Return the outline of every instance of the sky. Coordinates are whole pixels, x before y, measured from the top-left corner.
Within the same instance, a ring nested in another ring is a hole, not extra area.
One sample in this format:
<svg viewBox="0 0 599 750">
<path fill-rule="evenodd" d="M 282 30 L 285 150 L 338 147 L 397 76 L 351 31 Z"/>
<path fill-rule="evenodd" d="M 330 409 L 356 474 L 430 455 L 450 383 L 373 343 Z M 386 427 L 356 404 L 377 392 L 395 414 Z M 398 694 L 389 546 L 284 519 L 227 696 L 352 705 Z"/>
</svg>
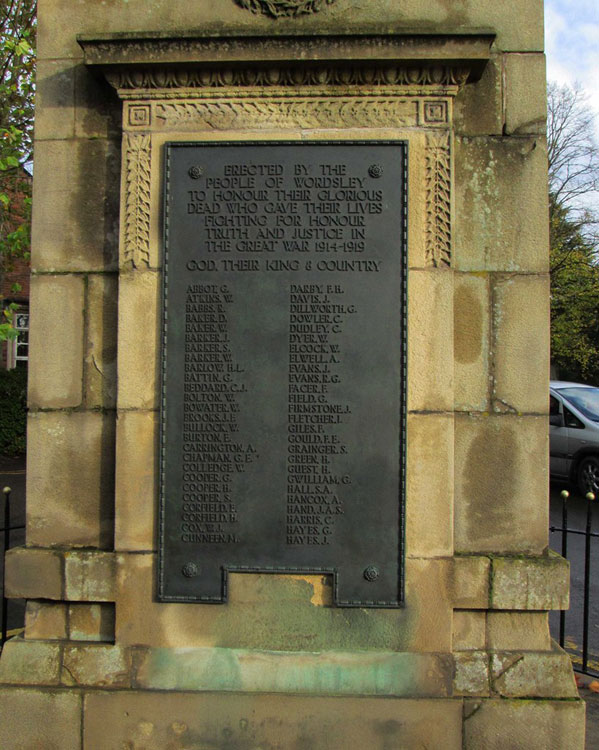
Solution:
<svg viewBox="0 0 599 750">
<path fill-rule="evenodd" d="M 547 63 L 547 80 L 563 84 L 581 83 L 589 97 L 589 101 L 597 111 L 599 121 L 599 0 L 545 0 L 545 32 Z"/>
</svg>

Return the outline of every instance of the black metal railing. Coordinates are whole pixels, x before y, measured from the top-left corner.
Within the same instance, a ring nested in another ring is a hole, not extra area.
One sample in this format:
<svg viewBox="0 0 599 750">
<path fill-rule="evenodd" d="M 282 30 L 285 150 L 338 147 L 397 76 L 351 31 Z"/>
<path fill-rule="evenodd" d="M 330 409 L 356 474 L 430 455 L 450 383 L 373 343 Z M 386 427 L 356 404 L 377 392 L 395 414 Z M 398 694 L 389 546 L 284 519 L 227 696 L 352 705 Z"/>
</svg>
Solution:
<svg viewBox="0 0 599 750">
<path fill-rule="evenodd" d="M 595 494 L 591 492 L 586 494 L 586 523 L 584 529 L 570 528 L 568 524 L 568 516 L 570 494 L 566 489 L 560 493 L 562 505 L 561 512 L 561 526 L 550 526 L 550 532 L 561 532 L 561 555 L 568 560 L 568 541 L 569 535 L 584 536 L 584 553 L 582 557 L 583 573 L 582 642 L 581 660 L 578 653 L 574 654 L 573 663 L 575 671 L 592 676 L 599 676 L 596 665 L 589 666 L 589 631 L 591 596 L 590 596 L 592 553 L 591 542 L 599 536 L 599 532 L 593 531 L 592 527 L 595 498 Z M 559 643 L 561 647 L 571 651 L 571 647 L 566 643 L 567 623 L 567 610 L 561 610 L 559 621 Z M 570 559 L 571 569 L 574 563 L 580 566 L 580 558 Z M 571 572 L 578 573 L 578 569 Z"/>
<path fill-rule="evenodd" d="M 10 519 L 10 505 L 11 487 L 4 487 L 3 491 L 4 499 L 4 521 L 3 525 L 0 529 L 3 539 L 3 546 L 2 551 L 4 563 L 2 567 L 3 573 L 3 580 L 1 610 L 0 616 L 1 622 L 0 647 L 4 644 L 8 637 L 8 610 L 9 602 L 5 595 L 6 591 L 5 556 L 10 547 L 11 541 L 11 531 L 25 529 L 25 525 L 17 525 L 11 526 Z"/>
</svg>

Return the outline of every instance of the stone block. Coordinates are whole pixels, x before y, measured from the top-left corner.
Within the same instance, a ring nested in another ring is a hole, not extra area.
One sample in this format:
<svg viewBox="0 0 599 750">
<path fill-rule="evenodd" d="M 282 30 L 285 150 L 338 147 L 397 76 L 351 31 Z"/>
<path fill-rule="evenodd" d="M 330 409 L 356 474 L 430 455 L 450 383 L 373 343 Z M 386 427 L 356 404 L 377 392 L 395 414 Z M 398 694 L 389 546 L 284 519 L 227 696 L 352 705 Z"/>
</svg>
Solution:
<svg viewBox="0 0 599 750">
<path fill-rule="evenodd" d="M 86 297 L 86 331 L 84 373 L 84 383 L 85 405 L 89 408 L 112 408 L 116 407 L 117 343 L 117 322 L 118 280 L 116 276 L 100 274 L 90 274 L 88 278 Z"/>
<path fill-rule="evenodd" d="M 453 567 L 451 559 L 407 559 L 405 568 L 406 578 L 406 602 L 412 603 L 415 610 L 411 624 L 412 630 L 410 642 L 412 649 L 420 651 L 450 652 L 452 644 L 452 589 Z"/>
<path fill-rule="evenodd" d="M 482 651 L 486 646 L 486 627 L 487 613 L 482 611 L 464 610 L 455 610 L 453 620 L 453 636 L 452 651 Z"/>
<path fill-rule="evenodd" d="M 485 696 L 489 695 L 489 659 L 488 654 L 484 651 L 467 651 L 454 654 L 455 664 L 455 672 L 453 684 L 454 691 L 454 695 L 467 697 L 472 696 Z"/>
<path fill-rule="evenodd" d="M 155 526 L 158 484 L 158 442 L 159 420 L 157 412 L 145 411 L 119 411 L 117 419 L 115 497 L 116 516 L 115 525 L 115 546 L 116 550 L 152 551 L 156 545 L 156 535 Z"/>
<path fill-rule="evenodd" d="M 491 608 L 507 610 L 560 610 L 569 608 L 569 562 L 550 550 L 547 555 L 532 557 L 497 558 L 492 560 L 491 587 Z"/>
<path fill-rule="evenodd" d="M 547 103 L 546 84 L 546 71 L 545 56 L 541 54 L 518 54 L 513 53 L 505 55 L 504 61 L 505 89 L 505 134 L 510 135 L 535 134 L 544 135 L 546 131 Z"/>
<path fill-rule="evenodd" d="M 155 555 L 120 553 L 118 558 L 116 605 L 116 642 L 122 645 L 177 648 L 182 647 L 211 647 L 287 651 L 326 651 L 379 650 L 446 652 L 451 651 L 452 615 L 449 593 L 452 567 L 450 559 L 416 560 L 409 558 L 406 563 L 407 604 L 404 608 L 377 610 L 323 606 L 326 593 L 305 576 L 230 574 L 230 598 L 226 605 L 159 603 L 155 602 Z"/>
<path fill-rule="evenodd" d="M 141 202 L 147 201 L 150 211 L 150 216 L 160 216 L 163 209 L 164 176 L 159 155 L 163 141 L 170 140 L 169 131 L 152 135 L 151 143 L 148 138 L 148 149 L 151 145 L 147 166 L 150 173 L 150 183 L 144 187 L 139 186 L 137 199 Z M 144 270 L 149 269 L 161 269 L 163 265 L 163 249 L 164 245 L 163 228 L 160 221 L 150 221 L 144 249 L 146 253 L 144 259 L 138 262 L 138 267 Z M 125 227 L 122 228 L 119 264 L 130 270 L 132 262 L 126 258 L 131 256 L 131 246 L 127 247 Z M 132 133 L 127 135 L 124 142 L 123 165 L 123 173 L 126 175 L 128 155 L 132 144 L 139 140 L 142 136 Z M 143 147 L 140 151 L 140 160 L 143 156 Z M 126 189 L 126 181 L 124 181 L 122 191 Z"/>
<path fill-rule="evenodd" d="M 408 373 L 407 399 L 409 411 L 451 411 L 453 406 L 453 275 L 447 270 L 437 270 L 421 271 L 411 270 L 408 276 Z"/>
<path fill-rule="evenodd" d="M 7 550 L 5 560 L 5 580 L 6 594 L 7 598 L 42 599 L 50 599 L 59 600 L 63 598 L 63 564 L 61 555 L 50 550 L 19 547 Z"/>
<path fill-rule="evenodd" d="M 563 748 L 570 750 L 585 750 L 584 727 L 585 704 L 583 700 L 550 701 L 510 700 L 509 699 L 466 701 L 464 708 L 464 750 L 536 750 L 543 750 Z"/>
<path fill-rule="evenodd" d="M 94 412 L 39 412 L 29 414 L 28 431 L 27 501 L 27 544 L 49 547 L 55 546 L 110 547 L 113 541 L 114 489 L 113 471 L 114 441 L 114 415 Z"/>
<path fill-rule="evenodd" d="M 328 607 L 333 606 L 333 577 L 329 575 L 311 575 L 307 574 L 295 575 L 285 575 L 285 580 L 290 582 L 290 586 L 279 591 L 279 602 L 283 605 L 287 602 L 298 602 L 298 589 L 302 589 L 310 594 L 309 600 L 312 605 L 320 607 Z M 270 574 L 233 574 L 229 576 L 228 583 L 229 600 L 238 604 L 245 604 L 254 605 L 262 599 L 269 596 L 269 581 L 272 580 Z M 292 584 L 295 580 L 297 585 Z"/>
<path fill-rule="evenodd" d="M 406 554 L 411 557 L 430 557 L 451 556 L 453 552 L 453 508 L 449 489 L 453 484 L 453 416 L 444 414 L 409 414 L 407 421 L 407 446 L 406 523 Z"/>
<path fill-rule="evenodd" d="M 495 279 L 493 285 L 493 328 L 494 332 L 493 347 L 494 356 L 493 367 L 493 410 L 497 412 L 547 414 L 548 408 L 549 353 L 550 349 L 549 330 L 550 311 L 549 306 L 549 279 L 545 276 L 528 275 L 524 276 L 502 276 Z M 538 482 L 545 481 L 545 472 L 539 471 Z M 543 446 L 541 455 L 548 455 L 548 446 Z M 547 435 L 546 420 L 543 427 L 543 434 Z"/>
<path fill-rule="evenodd" d="M 120 409 L 156 409 L 159 402 L 159 345 L 160 281 L 158 272 L 133 272 L 120 275 L 118 324 L 119 332 L 118 359 L 119 386 L 118 393 L 118 405 Z"/>
<path fill-rule="evenodd" d="M 573 674 L 570 656 L 556 646 L 553 652 L 500 652 L 491 654 L 491 681 L 493 690 L 502 697 L 511 698 L 527 697 L 534 698 L 578 698 L 578 693 Z"/>
<path fill-rule="evenodd" d="M 71 60 L 39 60 L 36 66 L 36 101 L 35 136 L 36 142 L 51 139 L 56 140 L 73 138 L 75 134 L 75 70 Z"/>
<path fill-rule="evenodd" d="M 69 691 L 24 689 L 11 687 L 0 689 L 0 747 L 12 750 L 32 750 L 36 749 L 53 750 L 82 750 L 81 739 L 81 718 L 82 698 L 77 692 Z"/>
<path fill-rule="evenodd" d="M 34 160 L 35 170 L 33 193 L 32 254 L 32 269 L 39 272 L 66 271 L 99 271 L 115 269 L 118 251 L 120 148 L 118 142 L 96 139 L 43 140 L 36 143 Z"/>
<path fill-rule="evenodd" d="M 68 607 L 68 636 L 71 641 L 114 642 L 114 624 L 115 618 L 114 605 L 110 604 L 90 603 L 70 603 Z"/>
<path fill-rule="evenodd" d="M 125 688 L 130 687 L 131 679 L 130 673 L 131 665 L 129 652 L 117 646 L 93 644 L 95 645 L 65 645 L 61 678 L 62 684 L 72 686 L 88 686 L 110 688 Z"/>
<path fill-rule="evenodd" d="M 67 605 L 63 603 L 51 603 L 31 600 L 27 602 L 25 616 L 25 638 L 37 640 L 63 640 L 67 638 Z"/>
<path fill-rule="evenodd" d="M 545 138 L 529 136 L 525 138 L 457 137 L 455 141 L 455 202 L 460 208 L 460 221 L 455 223 L 453 267 L 458 271 L 546 272 L 548 267 L 547 160 Z"/>
<path fill-rule="evenodd" d="M 503 96 L 502 73 L 502 55 L 493 55 L 487 64 L 480 80 L 475 83 L 462 87 L 455 100 L 454 109 L 454 121 L 456 134 L 466 136 L 501 135 L 503 131 Z"/>
<path fill-rule="evenodd" d="M 455 546 L 458 553 L 541 554 L 547 546 L 548 526 L 547 475 L 542 471 L 547 454 L 547 417 L 503 415 L 499 416 L 455 414 Z"/>
<path fill-rule="evenodd" d="M 61 647 L 58 643 L 52 643 L 41 641 L 24 640 L 20 638 L 12 638 L 4 644 L 0 661 L 0 684 L 41 685 L 55 685 L 59 684 Z"/>
<path fill-rule="evenodd" d="M 491 563 L 490 558 L 483 556 L 459 556 L 454 558 L 453 565 L 453 604 L 454 608 L 473 609 L 487 609 L 489 602 L 489 579 Z"/>
<path fill-rule="evenodd" d="M 404 28 L 428 32 L 432 29 L 493 29 L 497 32 L 496 47 L 501 50 L 538 51 L 543 50 L 543 5 L 539 0 L 523 3 L 519 0 L 509 0 L 499 5 L 491 0 L 476 0 L 458 6 L 437 1 L 423 3 L 419 0 L 407 0 L 399 6 L 395 0 L 384 0 L 364 6 L 356 5 L 354 0 L 339 0 L 333 5 L 318 13 L 276 20 L 276 34 L 298 35 L 302 34 L 386 32 Z M 74 5 L 67 0 L 45 0 L 47 17 L 41 14 L 38 33 L 40 54 L 44 58 L 78 57 L 82 52 L 76 41 L 76 34 L 94 34 L 161 30 L 163 34 L 179 35 L 190 29 L 200 29 L 203 35 L 261 35 L 273 33 L 273 19 L 266 15 L 252 13 L 235 3 L 202 2 L 192 6 L 166 6 L 160 2 L 149 6 L 144 0 L 130 0 L 116 14 L 111 6 L 96 4 Z M 64 21 L 60 26 L 55 23 L 55 17 Z"/>
<path fill-rule="evenodd" d="M 78 407 L 82 403 L 83 355 L 83 334 L 84 280 L 81 276 L 64 275 L 60 276 L 33 276 L 31 280 L 30 311 L 35 324 L 31 327 L 29 356 L 31 364 L 29 370 L 28 399 L 29 407 L 57 408 Z"/>
<path fill-rule="evenodd" d="M 430 187 L 430 173 L 427 144 L 435 134 L 415 130 L 409 131 L 405 130 L 408 143 L 409 164 L 408 175 L 408 213 L 410 225 L 410 234 L 408 243 L 408 268 L 428 268 L 431 264 L 430 249 L 427 242 L 427 220 L 430 207 L 430 195 L 427 199 L 427 191 Z M 381 140 L 397 137 L 390 131 L 383 131 L 380 135 Z M 342 129 L 339 134 L 344 135 Z"/>
<path fill-rule="evenodd" d="M 503 612 L 498 611 L 487 613 L 487 648 L 494 651 L 524 650 L 539 651 L 548 650 L 552 647 L 549 631 L 548 614 L 539 612 Z"/>
<path fill-rule="evenodd" d="M 85 696 L 84 745 L 99 750 L 111 750 L 115 747 L 142 747 L 146 750 L 162 750 L 167 747 L 266 747 L 293 748 L 362 750 L 379 746 L 415 748 L 424 745 L 452 750 L 461 750 L 461 703 L 457 701 L 411 700 L 260 695 L 242 695 L 229 693 L 192 695 L 179 693 L 149 693 L 116 691 L 91 693 Z M 110 717 L 110 732 L 106 732 L 106 718 Z"/>
<path fill-rule="evenodd" d="M 108 602 L 114 601 L 115 595 L 115 587 L 116 563 L 114 554 L 109 552 L 67 551 L 65 555 L 65 598 L 69 601 Z"/>
<path fill-rule="evenodd" d="M 121 137 L 122 104 L 113 88 L 99 76 L 95 75 L 82 64 L 75 64 L 74 69 L 75 95 L 75 135 L 79 138 L 102 138 L 117 139 Z"/>
<path fill-rule="evenodd" d="M 489 411 L 490 384 L 489 379 L 490 342 L 491 324 L 490 304 L 491 300 L 489 278 L 487 274 L 473 274 L 459 273 L 455 275 L 454 290 L 454 401 L 456 409 L 462 411 Z"/>
</svg>

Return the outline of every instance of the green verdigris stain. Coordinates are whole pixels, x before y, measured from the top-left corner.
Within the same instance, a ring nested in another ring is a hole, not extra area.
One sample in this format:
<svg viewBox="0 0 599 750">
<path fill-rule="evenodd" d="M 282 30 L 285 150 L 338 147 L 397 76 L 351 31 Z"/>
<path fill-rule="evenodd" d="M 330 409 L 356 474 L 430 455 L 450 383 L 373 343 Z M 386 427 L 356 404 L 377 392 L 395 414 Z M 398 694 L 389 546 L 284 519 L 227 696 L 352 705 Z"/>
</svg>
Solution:
<svg viewBox="0 0 599 750">
<path fill-rule="evenodd" d="M 165 649 L 161 648 L 148 651 L 138 670 L 138 686 L 151 689 L 172 690 L 266 692 L 291 694 L 401 696 L 435 695 L 440 696 L 447 695 L 452 672 L 451 663 L 438 655 L 430 654 L 380 652 L 368 654 L 334 652 L 322 653 L 255 651 L 240 649 L 198 648 Z"/>
</svg>

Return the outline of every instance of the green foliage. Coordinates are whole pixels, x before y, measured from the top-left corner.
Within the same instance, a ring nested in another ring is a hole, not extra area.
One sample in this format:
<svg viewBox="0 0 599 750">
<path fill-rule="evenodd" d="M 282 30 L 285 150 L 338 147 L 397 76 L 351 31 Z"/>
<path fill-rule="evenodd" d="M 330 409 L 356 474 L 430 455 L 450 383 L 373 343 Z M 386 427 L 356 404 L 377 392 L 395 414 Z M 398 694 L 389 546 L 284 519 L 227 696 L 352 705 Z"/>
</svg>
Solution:
<svg viewBox="0 0 599 750">
<path fill-rule="evenodd" d="M 18 455 L 24 453 L 26 446 L 26 405 L 27 373 L 26 369 L 16 369 L 12 370 L 0 370 L 0 454 L 9 455 Z"/>
<path fill-rule="evenodd" d="M 12 340 L 16 339 L 17 335 L 17 331 L 13 325 L 13 314 L 19 308 L 15 303 L 11 303 L 2 310 L 2 322 L 0 322 L 0 341 L 4 341 L 9 339 Z"/>
<path fill-rule="evenodd" d="M 0 0 L 0 172 L 14 170 L 31 160 L 34 112 L 33 102 L 34 90 L 36 21 L 37 3 L 33 0 Z"/>
<path fill-rule="evenodd" d="M 30 243 L 31 195 L 31 180 L 24 167 L 32 160 L 33 123 L 34 117 L 36 13 L 37 5 L 36 0 L 0 0 L 0 274 L 11 270 L 15 258 L 28 258 Z M 9 320 L 0 323 L 0 342 L 12 335 L 12 327 Z"/>
</svg>

